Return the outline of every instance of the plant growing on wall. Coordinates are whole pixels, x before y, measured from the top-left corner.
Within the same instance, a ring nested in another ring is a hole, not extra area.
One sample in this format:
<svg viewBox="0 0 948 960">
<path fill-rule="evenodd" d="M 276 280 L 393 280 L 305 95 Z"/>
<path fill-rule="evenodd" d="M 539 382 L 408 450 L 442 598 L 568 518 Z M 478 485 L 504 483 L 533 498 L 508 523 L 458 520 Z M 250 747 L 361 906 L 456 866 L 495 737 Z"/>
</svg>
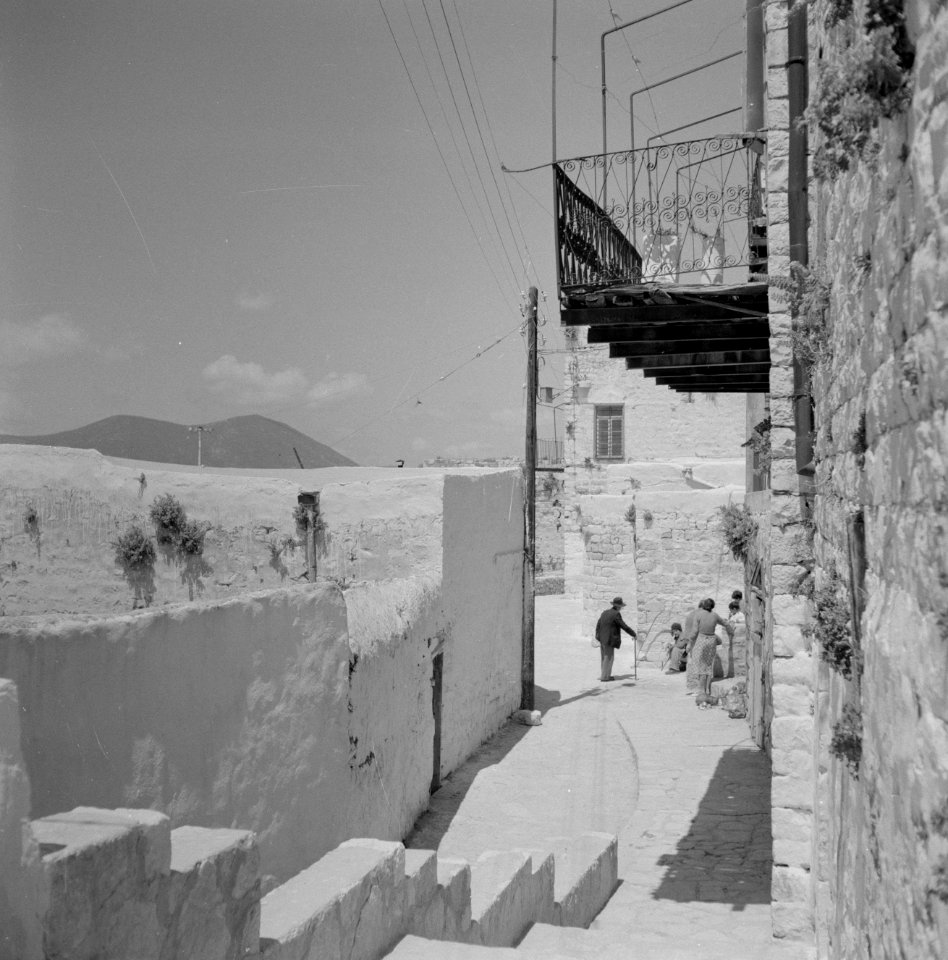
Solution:
<svg viewBox="0 0 948 960">
<path fill-rule="evenodd" d="M 769 276 L 769 284 L 776 294 L 787 300 L 793 320 L 791 339 L 794 355 L 807 371 L 828 356 L 829 336 L 827 321 L 831 288 L 825 276 L 825 268 L 820 264 L 808 267 L 794 260 L 790 265 L 790 276 Z"/>
<path fill-rule="evenodd" d="M 164 494 L 155 498 L 149 510 L 149 516 L 155 526 L 158 543 L 173 543 L 178 540 L 181 527 L 186 520 L 186 513 L 180 501 L 173 494 Z"/>
<path fill-rule="evenodd" d="M 854 779 L 858 779 L 862 750 L 863 727 L 861 712 L 857 704 L 847 703 L 843 708 L 841 716 L 834 726 L 829 749 L 829 753 L 845 764 L 848 771 Z"/>
<path fill-rule="evenodd" d="M 771 441 L 771 418 L 767 417 L 756 425 L 753 429 L 750 438 L 741 446 L 749 448 L 753 452 L 755 468 L 765 472 L 770 470 L 772 460 Z"/>
<path fill-rule="evenodd" d="M 741 562 L 746 562 L 750 546 L 756 535 L 759 527 L 750 512 L 744 504 L 728 504 L 719 508 L 721 520 L 721 531 L 726 544 L 735 559 Z"/>
<path fill-rule="evenodd" d="M 914 55 L 905 27 L 903 4 L 894 0 L 868 0 L 848 44 L 839 55 L 821 60 L 814 95 L 802 121 L 812 129 L 818 129 L 822 135 L 813 154 L 813 170 L 819 178 L 833 180 L 859 160 L 871 163 L 879 149 L 873 136 L 880 119 L 893 117 L 907 108 L 910 98 L 909 81 Z M 825 21 L 829 27 L 852 17 L 853 3 L 830 2 Z"/>
<path fill-rule="evenodd" d="M 858 668 L 858 652 L 855 647 L 851 623 L 850 603 L 844 594 L 842 582 L 836 574 L 831 571 L 823 584 L 814 594 L 815 620 L 808 632 L 812 635 L 820 649 L 821 659 L 848 681 L 852 678 L 854 668 Z"/>
</svg>

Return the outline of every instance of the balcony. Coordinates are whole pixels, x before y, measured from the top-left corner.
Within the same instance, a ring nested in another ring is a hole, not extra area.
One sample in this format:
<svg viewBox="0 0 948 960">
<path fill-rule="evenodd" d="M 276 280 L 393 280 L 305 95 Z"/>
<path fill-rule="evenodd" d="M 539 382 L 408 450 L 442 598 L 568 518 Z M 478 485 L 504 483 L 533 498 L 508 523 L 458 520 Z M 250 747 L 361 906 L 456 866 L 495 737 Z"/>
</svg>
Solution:
<svg viewBox="0 0 948 960">
<path fill-rule="evenodd" d="M 769 385 L 769 327 L 767 319 L 766 224 L 760 176 L 764 144 L 757 136 L 739 134 L 568 160 L 555 165 L 558 273 L 562 323 L 589 326 L 588 343 L 610 343 L 610 355 L 681 392 L 766 392 Z"/>
</svg>

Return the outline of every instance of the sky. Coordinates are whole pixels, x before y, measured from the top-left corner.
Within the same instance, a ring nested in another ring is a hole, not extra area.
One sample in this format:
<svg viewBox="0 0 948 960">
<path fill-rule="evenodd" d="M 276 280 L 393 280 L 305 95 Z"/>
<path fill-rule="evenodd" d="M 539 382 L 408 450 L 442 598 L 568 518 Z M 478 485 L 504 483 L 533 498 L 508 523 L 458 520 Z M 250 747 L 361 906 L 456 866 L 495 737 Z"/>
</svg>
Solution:
<svg viewBox="0 0 948 960">
<path fill-rule="evenodd" d="M 67 430 L 118 413 L 194 424 L 254 413 L 281 420 L 363 464 L 419 463 L 429 458 L 517 456 L 524 447 L 526 346 L 522 333 L 524 294 L 532 284 L 540 290 L 541 384 L 561 390 L 564 342 L 557 313 L 551 170 L 512 175 L 501 171 L 545 164 L 551 159 L 553 0 L 19 0 L 0 4 L 0 433 L 27 435 Z M 694 0 L 606 39 L 609 149 L 629 148 L 629 93 L 742 48 L 744 0 Z M 600 36 L 606 29 L 671 5 L 672 0 L 559 0 L 556 4 L 556 147 L 559 158 L 593 154 L 601 150 Z M 657 133 L 742 105 L 743 62 L 738 58 L 635 98 L 636 146 Z M 671 136 L 672 140 L 742 129 L 740 112 Z M 553 437 L 552 410 L 540 407 L 539 435 Z"/>
</svg>

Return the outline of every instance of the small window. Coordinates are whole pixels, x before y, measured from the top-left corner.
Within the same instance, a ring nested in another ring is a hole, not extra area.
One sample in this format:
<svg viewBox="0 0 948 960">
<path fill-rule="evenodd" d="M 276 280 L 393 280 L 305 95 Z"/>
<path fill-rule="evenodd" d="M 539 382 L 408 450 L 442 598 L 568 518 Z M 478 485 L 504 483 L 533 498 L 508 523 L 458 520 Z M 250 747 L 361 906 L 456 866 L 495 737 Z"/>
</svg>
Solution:
<svg viewBox="0 0 948 960">
<path fill-rule="evenodd" d="M 595 459 L 606 459 L 619 460 L 623 459 L 623 405 L 597 405 L 595 409 Z"/>
</svg>

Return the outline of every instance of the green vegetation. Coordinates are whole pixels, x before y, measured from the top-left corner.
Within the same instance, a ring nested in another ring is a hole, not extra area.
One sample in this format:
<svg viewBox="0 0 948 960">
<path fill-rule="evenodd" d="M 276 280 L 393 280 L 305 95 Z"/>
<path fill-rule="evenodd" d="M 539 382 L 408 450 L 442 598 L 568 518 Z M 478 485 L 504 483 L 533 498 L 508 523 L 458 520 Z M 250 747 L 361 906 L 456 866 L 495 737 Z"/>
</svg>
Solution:
<svg viewBox="0 0 948 960">
<path fill-rule="evenodd" d="M 178 499 L 171 494 L 165 494 L 155 498 L 149 511 L 150 518 L 156 528 L 158 542 L 176 543 L 181 529 L 186 520 L 186 512 Z"/>
<path fill-rule="evenodd" d="M 178 530 L 178 548 L 183 554 L 191 556 L 199 556 L 203 554 L 205 536 L 210 527 L 208 524 L 188 519 L 184 519 Z"/>
<path fill-rule="evenodd" d="M 772 463 L 771 432 L 772 419 L 768 417 L 753 427 L 751 435 L 742 446 L 750 448 L 754 456 L 754 467 L 765 472 L 769 471 Z"/>
<path fill-rule="evenodd" d="M 868 0 L 859 23 L 854 23 L 846 45 L 839 56 L 829 57 L 821 62 L 814 95 L 803 119 L 810 128 L 819 130 L 821 135 L 813 157 L 813 170 L 819 178 L 832 181 L 858 161 L 872 162 L 879 150 L 874 135 L 880 119 L 892 117 L 905 110 L 911 100 L 910 77 L 915 55 L 905 28 L 903 3 L 892 0 Z M 853 0 L 834 0 L 828 5 L 824 22 L 830 28 L 851 19 L 854 13 Z"/>
<path fill-rule="evenodd" d="M 858 652 L 855 646 L 851 623 L 851 615 L 849 602 L 842 592 L 842 583 L 835 573 L 830 573 L 822 587 L 815 591 L 814 597 L 816 618 L 810 632 L 820 649 L 821 658 L 843 677 L 848 680 L 852 679 L 854 668 L 858 668 Z"/>
<path fill-rule="evenodd" d="M 840 761 L 845 764 L 848 771 L 854 779 L 858 779 L 862 752 L 863 729 L 861 712 L 858 706 L 848 702 L 843 708 L 841 717 L 833 727 L 833 734 L 829 747 L 829 752 Z"/>
<path fill-rule="evenodd" d="M 735 560 L 746 562 L 750 546 L 756 536 L 758 529 L 757 523 L 744 504 L 729 504 L 720 508 L 722 535 Z"/>
<path fill-rule="evenodd" d="M 116 556 L 116 561 L 127 570 L 134 571 L 153 566 L 156 558 L 156 552 L 153 544 L 139 524 L 132 524 L 118 538 L 113 544 Z"/>
</svg>

